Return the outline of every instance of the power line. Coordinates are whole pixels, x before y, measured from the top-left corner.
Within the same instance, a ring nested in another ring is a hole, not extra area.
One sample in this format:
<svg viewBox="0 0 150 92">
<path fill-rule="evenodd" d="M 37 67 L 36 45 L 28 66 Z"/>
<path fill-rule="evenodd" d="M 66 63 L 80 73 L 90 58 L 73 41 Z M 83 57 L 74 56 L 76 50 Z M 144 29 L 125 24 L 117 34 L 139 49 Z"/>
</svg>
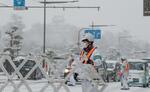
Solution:
<svg viewBox="0 0 150 92">
<path fill-rule="evenodd" d="M 79 2 L 76 0 L 77 1 L 74 0 L 72 1 L 49 1 L 43 2 L 45 1 L 40 1 L 40 3 L 52 4 L 56 4 L 65 3 L 70 3 Z"/>
</svg>

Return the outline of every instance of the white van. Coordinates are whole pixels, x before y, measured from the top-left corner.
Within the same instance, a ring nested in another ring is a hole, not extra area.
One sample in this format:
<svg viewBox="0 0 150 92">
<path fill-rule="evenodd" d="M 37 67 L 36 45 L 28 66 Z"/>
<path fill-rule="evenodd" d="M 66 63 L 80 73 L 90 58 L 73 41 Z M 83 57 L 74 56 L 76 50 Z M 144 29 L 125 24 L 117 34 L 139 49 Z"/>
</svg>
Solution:
<svg viewBox="0 0 150 92">
<path fill-rule="evenodd" d="M 129 65 L 129 71 L 128 82 L 129 86 L 139 86 L 148 87 L 149 85 L 149 75 L 148 68 L 148 64 L 146 60 L 134 59 L 128 59 Z"/>
</svg>

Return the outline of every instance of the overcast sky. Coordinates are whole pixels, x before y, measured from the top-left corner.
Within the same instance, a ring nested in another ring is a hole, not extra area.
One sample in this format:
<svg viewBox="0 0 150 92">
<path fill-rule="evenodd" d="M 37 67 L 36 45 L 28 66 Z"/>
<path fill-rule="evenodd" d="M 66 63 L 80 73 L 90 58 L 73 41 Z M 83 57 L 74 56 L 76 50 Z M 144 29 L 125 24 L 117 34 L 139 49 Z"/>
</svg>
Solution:
<svg viewBox="0 0 150 92">
<path fill-rule="evenodd" d="M 61 9 L 47 9 L 47 23 L 51 23 L 52 19 L 51 21 L 52 17 L 53 17 L 57 15 L 62 16 L 64 17 L 67 23 L 80 27 L 85 27 L 89 26 L 92 22 L 92 21 L 96 24 L 111 24 L 116 25 L 115 27 L 111 27 L 108 29 L 123 30 L 128 30 L 135 38 L 143 40 L 150 42 L 150 17 L 144 17 L 143 14 L 143 0 L 79 0 L 80 2 L 72 4 L 61 4 L 58 6 L 64 6 L 62 5 L 69 6 L 99 6 L 101 7 L 100 11 L 97 11 L 97 9 L 67 9 L 64 11 Z M 26 26 L 26 30 L 30 29 L 33 24 L 38 23 L 43 23 L 43 9 L 33 9 L 18 11 L 16 11 L 12 9 L 6 9 L 0 8 L 0 26 L 2 26 L 6 24 L 11 18 L 12 13 L 13 14 L 17 14 L 23 17 L 23 22 L 24 22 Z M 41 0 L 26 0 L 26 5 L 43 5 L 38 2 Z M 13 0 L 0 0 L 0 5 L 4 4 L 9 5 L 13 5 Z M 50 0 L 46 0 L 48 1 Z M 59 0 L 55 0 L 57 1 Z"/>
</svg>

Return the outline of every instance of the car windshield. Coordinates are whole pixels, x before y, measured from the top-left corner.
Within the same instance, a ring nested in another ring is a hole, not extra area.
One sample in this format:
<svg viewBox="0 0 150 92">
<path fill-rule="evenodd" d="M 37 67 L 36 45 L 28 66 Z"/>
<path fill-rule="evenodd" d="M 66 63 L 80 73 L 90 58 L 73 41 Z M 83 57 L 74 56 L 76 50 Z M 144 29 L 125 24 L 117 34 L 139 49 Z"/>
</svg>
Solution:
<svg viewBox="0 0 150 92">
<path fill-rule="evenodd" d="M 29 66 L 33 67 L 35 64 L 35 62 L 31 60 L 28 60 L 25 64 L 24 66 Z"/>
<path fill-rule="evenodd" d="M 130 71 L 131 70 L 144 70 L 144 63 L 136 62 L 129 62 Z"/>
<path fill-rule="evenodd" d="M 107 63 L 107 68 L 112 68 L 110 69 L 114 68 L 114 64 L 112 63 Z"/>
</svg>

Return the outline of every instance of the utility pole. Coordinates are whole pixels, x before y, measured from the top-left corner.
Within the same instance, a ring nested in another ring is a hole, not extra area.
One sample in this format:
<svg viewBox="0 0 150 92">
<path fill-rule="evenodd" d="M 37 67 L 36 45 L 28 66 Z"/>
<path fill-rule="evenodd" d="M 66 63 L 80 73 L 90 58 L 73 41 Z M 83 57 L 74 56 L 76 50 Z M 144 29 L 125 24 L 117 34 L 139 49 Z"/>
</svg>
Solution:
<svg viewBox="0 0 150 92">
<path fill-rule="evenodd" d="M 44 29 L 43 38 L 44 36 L 43 41 L 43 53 L 45 53 L 45 49 L 46 41 L 46 3 L 44 3 Z M 46 0 L 43 1 L 46 2 Z"/>
<path fill-rule="evenodd" d="M 53 4 L 66 3 L 70 3 L 71 1 L 54 1 L 48 2 L 45 0 L 44 1 L 43 3 L 43 1 L 39 3 L 45 4 L 44 5 L 44 17 L 43 30 L 44 31 L 43 34 L 43 52 L 45 55 L 46 45 L 46 7 L 47 9 L 46 5 L 49 4 Z M 43 62 L 43 68 L 48 68 L 47 67 L 47 65 L 44 59 Z M 73 2 L 74 1 L 72 1 L 72 2 Z M 46 69 L 46 70 L 47 70 L 48 69 Z"/>
</svg>

